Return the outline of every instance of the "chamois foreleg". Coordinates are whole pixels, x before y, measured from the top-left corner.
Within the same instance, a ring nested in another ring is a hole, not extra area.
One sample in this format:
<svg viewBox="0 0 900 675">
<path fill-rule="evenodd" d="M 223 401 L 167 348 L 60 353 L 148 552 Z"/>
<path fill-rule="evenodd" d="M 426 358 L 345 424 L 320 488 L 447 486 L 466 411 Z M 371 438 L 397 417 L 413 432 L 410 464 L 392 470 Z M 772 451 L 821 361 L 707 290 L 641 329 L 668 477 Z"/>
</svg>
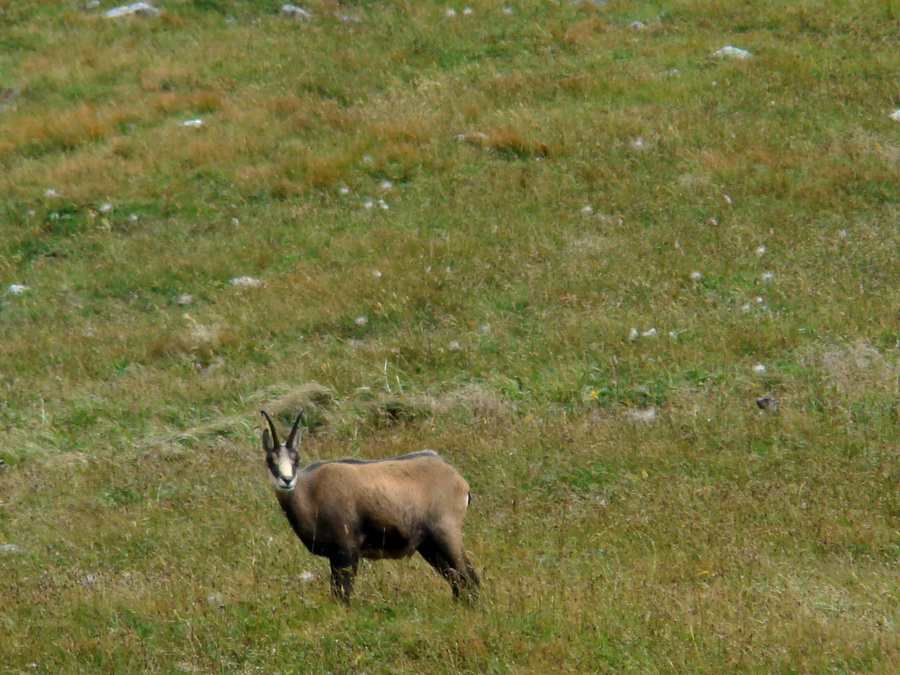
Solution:
<svg viewBox="0 0 900 675">
<path fill-rule="evenodd" d="M 454 598 L 459 599 L 461 591 L 465 592 L 468 599 L 475 599 L 479 580 L 463 549 L 461 541 L 457 542 L 454 537 L 442 534 L 429 536 L 417 549 L 424 559 L 447 580 L 451 587 Z"/>
<path fill-rule="evenodd" d="M 330 557 L 331 577 L 331 587 L 332 593 L 346 604 L 350 605 L 350 600 L 353 582 L 358 566 L 358 556 L 351 553 L 343 552 L 334 554 Z"/>
</svg>

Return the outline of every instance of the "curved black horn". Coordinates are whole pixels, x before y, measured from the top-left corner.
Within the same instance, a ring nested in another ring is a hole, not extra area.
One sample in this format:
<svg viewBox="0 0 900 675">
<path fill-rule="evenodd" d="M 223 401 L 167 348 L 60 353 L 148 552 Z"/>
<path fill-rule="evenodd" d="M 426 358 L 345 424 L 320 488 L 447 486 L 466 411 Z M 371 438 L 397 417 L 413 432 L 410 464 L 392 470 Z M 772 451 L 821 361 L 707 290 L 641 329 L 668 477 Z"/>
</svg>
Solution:
<svg viewBox="0 0 900 675">
<path fill-rule="evenodd" d="M 260 410 L 261 413 L 265 418 L 267 420 L 272 434 L 274 447 L 276 448 L 280 445 L 278 439 L 276 428 L 270 416 L 265 410 Z"/>
<path fill-rule="evenodd" d="M 302 418 L 304 411 L 301 409 L 291 429 L 290 433 L 286 442 L 286 447 L 293 448 L 294 446 L 295 437 L 298 432 L 300 422 Z"/>
</svg>

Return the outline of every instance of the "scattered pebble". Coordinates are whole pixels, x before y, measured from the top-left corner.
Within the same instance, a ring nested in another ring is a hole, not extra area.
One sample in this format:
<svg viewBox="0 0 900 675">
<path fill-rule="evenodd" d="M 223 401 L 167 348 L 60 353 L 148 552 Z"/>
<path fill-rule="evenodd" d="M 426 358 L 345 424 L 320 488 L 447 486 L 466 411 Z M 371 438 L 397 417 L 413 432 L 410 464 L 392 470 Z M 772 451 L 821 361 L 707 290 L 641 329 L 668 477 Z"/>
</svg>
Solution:
<svg viewBox="0 0 900 675">
<path fill-rule="evenodd" d="M 650 406 L 646 408 L 630 408 L 627 413 L 627 415 L 631 420 L 647 423 L 652 422 L 657 416 L 657 410 L 655 406 Z"/>
<path fill-rule="evenodd" d="M 298 20 L 305 20 L 313 18 L 313 15 L 308 11 L 302 8 L 292 4 L 286 4 L 282 6 L 280 13 L 282 17 Z"/>
<path fill-rule="evenodd" d="M 756 405 L 762 410 L 772 412 L 776 412 L 778 408 L 777 402 L 775 398 L 768 395 L 766 395 L 761 397 L 756 400 Z"/>
<path fill-rule="evenodd" d="M 766 367 L 764 364 L 758 363 L 753 366 L 753 372 L 758 373 L 762 373 L 766 372 Z"/>
<path fill-rule="evenodd" d="M 655 328 L 651 328 L 647 330 L 642 332 L 641 335 L 643 337 L 651 337 L 656 336 L 657 332 Z"/>
<path fill-rule="evenodd" d="M 346 195 L 350 193 L 350 188 L 346 186 L 341 186 L 338 190 L 339 194 L 344 195 Z"/>
<path fill-rule="evenodd" d="M 383 275 L 381 271 L 379 270 L 374 270 L 373 272 L 373 276 L 376 278 L 381 278 Z"/>
<path fill-rule="evenodd" d="M 106 18 L 119 18 L 129 16 L 150 16 L 159 14 L 159 10 L 152 5 L 146 2 L 137 2 L 107 10 L 102 14 Z"/>
<path fill-rule="evenodd" d="M 448 346 L 449 351 L 459 351 L 461 348 L 460 343 L 457 341 L 451 341 Z"/>
<path fill-rule="evenodd" d="M 23 554 L 27 552 L 23 549 L 13 544 L 4 543 L 0 543 L 0 552 L 4 553 L 19 554 Z"/>
<path fill-rule="evenodd" d="M 99 206 L 98 211 L 101 213 L 107 213 L 111 212 L 113 209 L 113 205 L 107 202 Z"/>
<path fill-rule="evenodd" d="M 181 122 L 181 126 L 185 127 L 198 128 L 202 127 L 203 123 L 202 119 L 192 119 Z"/>
<path fill-rule="evenodd" d="M 263 282 L 259 279 L 248 276 L 243 276 L 241 277 L 237 277 L 230 280 L 229 283 L 234 286 L 239 286 L 256 287 L 261 286 Z"/>
<path fill-rule="evenodd" d="M 194 302 L 194 295 L 187 293 L 185 293 L 178 296 L 176 300 L 177 304 L 182 305 L 188 305 Z"/>
<path fill-rule="evenodd" d="M 445 16 L 450 17 L 455 17 L 457 13 L 455 9 L 451 8 L 446 8 L 445 11 Z"/>
<path fill-rule="evenodd" d="M 380 182 L 379 186 L 382 190 L 386 191 L 390 190 L 394 187 L 393 183 L 389 180 L 384 180 Z"/>
<path fill-rule="evenodd" d="M 11 284 L 3 295 L 19 296 L 23 294 L 30 289 L 29 287 L 24 285 L 18 284 Z"/>
<path fill-rule="evenodd" d="M 774 278 L 774 273 L 770 271 L 765 271 L 761 276 L 761 280 L 764 282 L 771 282 Z"/>
<path fill-rule="evenodd" d="M 471 7 L 467 7 L 462 10 L 463 15 L 467 16 L 472 14 L 473 13 L 473 9 Z"/>
<path fill-rule="evenodd" d="M 372 200 L 368 200 L 364 202 L 363 201 L 363 206 L 366 210 L 370 210 L 374 208 L 375 204 L 376 203 Z"/>
<path fill-rule="evenodd" d="M 379 199 L 377 203 L 379 207 L 383 210 L 389 210 L 389 206 L 383 199 Z"/>
<path fill-rule="evenodd" d="M 635 138 L 631 143 L 632 148 L 639 151 L 644 149 L 645 145 L 643 138 Z"/>
<path fill-rule="evenodd" d="M 581 213 L 585 215 L 589 215 L 593 214 L 594 210 L 592 206 L 590 205 L 586 205 L 581 208 Z"/>
<path fill-rule="evenodd" d="M 501 10 L 503 14 L 508 15 L 512 15 L 514 12 L 513 8 L 512 8 L 508 6 L 504 6 Z"/>
<path fill-rule="evenodd" d="M 695 270 L 690 273 L 690 279 L 694 281 L 698 281 L 702 280 L 703 276 L 701 272 L 697 270 Z"/>
<path fill-rule="evenodd" d="M 729 195 L 725 194 L 724 196 L 723 194 L 723 198 L 726 203 L 726 204 L 731 205 L 733 204 L 733 201 Z"/>
<path fill-rule="evenodd" d="M 355 325 L 362 327 L 366 325 L 367 325 L 368 321 L 366 317 L 364 316 L 358 316 L 354 321 Z"/>
<path fill-rule="evenodd" d="M 898 109 L 893 111 L 893 112 L 889 114 L 890 119 L 900 122 L 900 109 Z"/>
<path fill-rule="evenodd" d="M 765 246 L 761 245 L 756 248 L 755 251 L 756 256 L 759 257 L 763 256 L 766 252 L 767 250 Z"/>
<path fill-rule="evenodd" d="M 634 340 L 638 338 L 639 336 L 639 331 L 634 327 L 630 328 L 629 337 L 630 340 Z"/>
<path fill-rule="evenodd" d="M 53 198 L 60 197 L 61 195 L 58 191 L 52 188 L 49 188 L 44 191 L 44 196 L 49 198 Z"/>
<path fill-rule="evenodd" d="M 751 57 L 752 53 L 746 50 L 729 45 L 727 45 L 714 52 L 714 55 L 718 57 L 727 57 L 741 60 L 745 60 Z"/>
</svg>

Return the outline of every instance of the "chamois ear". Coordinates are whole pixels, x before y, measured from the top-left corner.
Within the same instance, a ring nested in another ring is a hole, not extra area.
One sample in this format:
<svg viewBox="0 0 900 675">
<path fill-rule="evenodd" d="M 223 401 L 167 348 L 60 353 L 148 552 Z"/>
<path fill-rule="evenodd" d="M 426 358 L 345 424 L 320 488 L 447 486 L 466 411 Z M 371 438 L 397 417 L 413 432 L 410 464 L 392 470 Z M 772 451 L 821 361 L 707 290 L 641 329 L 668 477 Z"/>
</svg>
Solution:
<svg viewBox="0 0 900 675">
<path fill-rule="evenodd" d="M 300 436 L 299 429 L 299 425 L 303 415 L 303 410 L 301 409 L 291 429 L 290 433 L 286 442 L 286 446 L 289 450 L 296 451 L 299 444 Z"/>
<path fill-rule="evenodd" d="M 260 412 L 268 424 L 269 428 L 263 430 L 262 437 L 262 444 L 265 452 L 272 452 L 279 444 L 276 430 L 272 420 L 264 410 Z"/>
</svg>

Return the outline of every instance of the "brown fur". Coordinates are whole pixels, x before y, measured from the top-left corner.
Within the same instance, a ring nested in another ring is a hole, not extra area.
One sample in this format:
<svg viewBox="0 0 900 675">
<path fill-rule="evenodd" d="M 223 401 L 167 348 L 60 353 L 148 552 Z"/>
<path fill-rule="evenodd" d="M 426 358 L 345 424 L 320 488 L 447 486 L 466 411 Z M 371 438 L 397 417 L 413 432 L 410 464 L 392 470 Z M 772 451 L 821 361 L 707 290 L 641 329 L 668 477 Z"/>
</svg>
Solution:
<svg viewBox="0 0 900 675">
<path fill-rule="evenodd" d="M 263 434 L 263 444 L 276 485 L 288 460 L 296 481 L 291 489 L 276 489 L 277 498 L 294 531 L 310 552 L 330 559 L 332 591 L 349 604 L 353 580 L 360 557 L 376 559 L 408 557 L 417 551 L 450 583 L 455 598 L 462 590 L 473 596 L 479 580 L 463 548 L 461 529 L 468 505 L 469 486 L 456 470 L 434 452 L 423 451 L 390 459 L 369 461 L 349 459 L 315 463 L 299 471 L 297 452 L 299 415 L 286 444 L 278 443 L 274 427 L 268 417 L 274 443 L 268 439 L 268 429 Z"/>
</svg>

